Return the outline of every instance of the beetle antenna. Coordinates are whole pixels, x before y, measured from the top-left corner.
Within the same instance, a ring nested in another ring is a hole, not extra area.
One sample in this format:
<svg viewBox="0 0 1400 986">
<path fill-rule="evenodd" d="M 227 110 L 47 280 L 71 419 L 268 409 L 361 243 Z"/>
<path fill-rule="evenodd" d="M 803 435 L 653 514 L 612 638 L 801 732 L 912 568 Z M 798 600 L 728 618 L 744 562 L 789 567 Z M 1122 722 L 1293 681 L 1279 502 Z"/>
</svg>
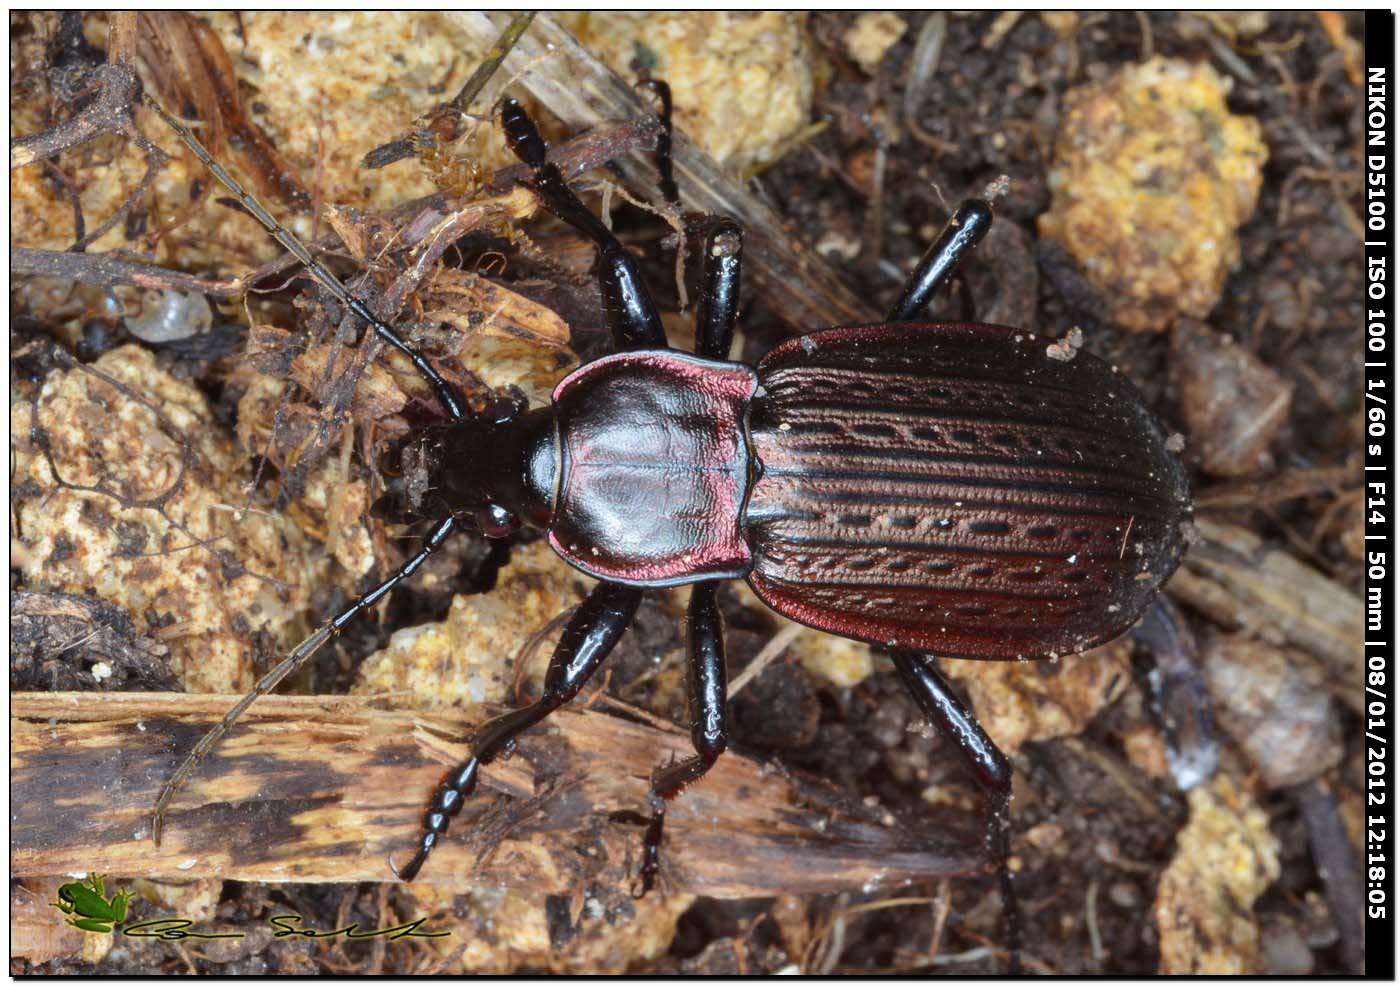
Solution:
<svg viewBox="0 0 1400 986">
<path fill-rule="evenodd" d="M 438 523 L 428 536 L 421 550 L 384 582 L 357 600 L 348 608 L 324 624 L 295 648 L 291 654 L 256 682 L 252 689 L 200 741 L 165 783 L 154 808 L 152 822 L 152 837 L 156 846 L 160 844 L 164 815 L 173 799 L 205 756 L 214 749 L 244 712 L 261 696 L 272 691 L 290 674 L 301 666 L 330 639 L 339 635 L 345 626 L 361 613 L 374 605 L 399 583 L 411 577 L 457 526 L 457 520 L 451 516 Z"/>
<path fill-rule="evenodd" d="M 242 207 L 263 225 L 278 243 L 300 261 L 311 276 L 357 316 L 367 322 L 380 337 L 408 357 L 418 372 L 432 387 L 446 412 L 456 421 L 468 417 L 465 403 L 454 387 L 433 368 L 422 355 L 386 324 L 372 313 L 365 304 L 353 295 L 338 278 L 312 256 L 305 246 L 284 226 L 280 223 L 221 165 L 208 152 L 189 129 L 170 114 L 148 94 L 144 94 L 144 102 L 154 110 L 225 188 L 237 198 Z"/>
</svg>

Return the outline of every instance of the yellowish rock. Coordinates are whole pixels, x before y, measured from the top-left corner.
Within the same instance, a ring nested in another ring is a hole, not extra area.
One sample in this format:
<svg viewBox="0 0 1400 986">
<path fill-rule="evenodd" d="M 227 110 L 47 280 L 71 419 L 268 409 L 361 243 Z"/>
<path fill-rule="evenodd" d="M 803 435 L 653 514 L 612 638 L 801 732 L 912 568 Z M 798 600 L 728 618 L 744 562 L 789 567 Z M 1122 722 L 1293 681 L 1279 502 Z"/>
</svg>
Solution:
<svg viewBox="0 0 1400 986">
<path fill-rule="evenodd" d="M 941 665 L 948 675 L 967 688 L 978 721 L 1003 751 L 1011 754 L 1024 743 L 1074 735 L 1082 731 L 1100 710 L 1119 696 L 1130 681 L 1130 643 L 1121 639 L 1083 653 L 1060 657 L 1054 662 L 1031 662 L 948 660 Z"/>
<path fill-rule="evenodd" d="M 298 498 L 294 519 L 314 519 L 314 528 L 307 530 L 312 524 L 298 524 L 308 533 L 325 543 L 332 557 L 349 573 L 357 578 L 367 575 L 372 571 L 376 560 L 371 536 L 363 520 L 369 508 L 367 483 L 362 480 L 345 480 L 338 461 L 329 461 L 309 477 L 302 496 Z"/>
<path fill-rule="evenodd" d="M 870 11 L 860 15 L 842 38 L 848 54 L 866 71 L 873 74 L 890 48 L 899 41 L 907 29 L 907 24 L 902 17 L 891 11 Z"/>
<path fill-rule="evenodd" d="M 1259 928 L 1252 911 L 1255 901 L 1280 874 L 1279 845 L 1269 829 L 1267 815 L 1233 777 L 1221 773 L 1210 783 L 1189 791 L 1190 819 L 1178 837 L 1177 853 L 1160 878 L 1155 908 L 1161 944 L 1160 975 L 1259 975 Z"/>
<path fill-rule="evenodd" d="M 216 877 L 180 883 L 139 879 L 130 881 L 129 888 L 134 894 L 155 905 L 161 912 L 176 914 L 199 925 L 214 920 L 225 881 Z"/>
<path fill-rule="evenodd" d="M 1225 101 L 1230 85 L 1209 65 L 1157 57 L 1119 70 L 1104 81 L 1075 88 L 1065 95 L 1051 179 L 1052 208 L 1040 218 L 1040 234 L 1060 241 L 1076 259 L 1107 304 L 1113 320 L 1134 331 L 1160 331 L 1181 315 L 1204 318 L 1218 301 L 1229 269 L 1239 261 L 1238 229 L 1251 215 L 1257 202 L 1267 150 L 1257 120 L 1229 113 Z"/>
<path fill-rule="evenodd" d="M 381 10 L 356 11 L 265 11 L 200 14 L 214 27 L 235 62 L 241 80 L 255 89 L 265 112 L 258 117 L 279 151 L 314 171 L 323 201 L 364 210 L 379 210 L 436 190 L 422 168 L 409 162 L 367 172 L 359 166 L 364 155 L 378 145 L 401 136 L 417 117 L 456 94 L 485 53 L 441 11 Z M 488 121 L 458 150 L 490 170 L 516 163 L 496 130 Z"/>
<path fill-rule="evenodd" d="M 423 168 L 410 161 L 368 173 L 358 166 L 365 152 L 402 134 L 420 114 L 453 95 L 475 68 L 482 52 L 442 12 L 382 11 L 251 11 L 202 13 L 225 47 L 245 95 L 255 92 L 260 111 L 251 116 L 321 202 L 376 211 L 436 190 Z M 159 261 L 169 267 L 223 270 L 231 256 L 246 258 L 247 266 L 281 252 L 254 219 L 208 203 L 160 243 Z M 11 172 L 12 228 L 19 231 L 22 246 L 63 250 L 73 241 L 72 210 L 63 190 L 46 177 L 41 163 Z M 101 153 L 64 161 L 68 176 L 81 195 L 90 228 L 115 209 L 140 180 L 145 160 L 132 143 L 113 141 L 114 160 Z M 192 180 L 208 183 L 208 173 L 149 110 L 137 108 L 142 131 L 173 156 L 154 183 L 159 215 L 174 216 L 187 200 Z M 460 153 L 492 169 L 515 162 L 494 127 L 486 123 Z M 30 134 L 44 128 L 35 100 L 20 100 L 11 135 Z M 314 232 L 311 214 L 291 215 L 283 203 L 266 202 L 271 211 L 303 238 Z M 95 250 L 129 247 L 121 223 L 91 249 Z M 85 25 L 91 42 L 105 47 L 105 22 L 92 16 Z"/>
<path fill-rule="evenodd" d="M 1040 11 L 1037 16 L 1061 39 L 1072 38 L 1079 25 L 1079 15 L 1072 11 Z"/>
<path fill-rule="evenodd" d="M 1122 736 L 1124 751 L 1130 763 L 1154 779 L 1162 779 L 1168 776 L 1168 762 L 1165 742 L 1159 730 L 1152 725 L 1142 724 L 1131 729 Z"/>
<path fill-rule="evenodd" d="M 452 935 L 425 943 L 453 963 L 440 971 L 480 975 L 504 975 L 527 970 L 543 970 L 562 975 L 618 975 L 660 957 L 669 949 L 679 916 L 694 902 L 694 894 L 653 894 L 634 902 L 626 888 L 589 887 L 567 902 L 568 913 L 551 912 L 545 895 L 527 891 L 483 888 L 455 896 L 429 885 L 415 884 L 408 887 L 420 903 L 420 913 L 434 915 L 426 924 L 435 930 L 450 930 Z"/>
<path fill-rule="evenodd" d="M 480 335 L 467 340 L 457 354 L 461 362 L 487 385 L 498 390 L 511 386 L 519 387 L 529 399 L 532 408 L 550 404 L 554 387 L 564 376 L 578 365 L 578 359 L 570 349 L 545 347 L 531 341 L 485 335 Z"/>
<path fill-rule="evenodd" d="M 149 350 L 127 345 L 101 357 L 92 368 L 122 383 L 139 401 L 84 370 L 55 371 L 45 380 L 38 401 L 39 423 L 62 481 L 83 490 L 60 485 L 30 431 L 34 404 L 20 395 L 11 406 L 14 533 L 25 584 L 35 589 L 94 594 L 129 611 L 137 627 L 170 645 L 172 668 L 190 691 L 234 692 L 251 684 L 255 633 L 266 629 L 286 646 L 302 631 L 312 588 L 327 579 L 325 554 L 286 518 L 261 512 L 237 513 L 245 500 L 246 460 L 215 424 L 201 392 L 161 371 Z M 170 429 L 165 431 L 152 408 L 159 409 Z M 115 491 L 127 502 L 97 490 Z"/>
<path fill-rule="evenodd" d="M 562 614 L 579 604 L 594 582 L 563 563 L 545 541 L 514 549 L 509 566 L 501 571 L 496 587 L 489 593 L 455 597 L 444 621 L 400 630 L 392 636 L 387 646 L 363 662 L 356 693 L 388 693 L 401 696 L 403 704 L 420 708 L 514 702 L 515 662 L 528 642 Z M 531 668 L 541 675 L 558 634 L 557 630 L 533 649 Z"/>
<path fill-rule="evenodd" d="M 588 48 L 624 78 L 635 79 L 634 59 L 650 63 L 650 74 L 671 84 L 676 124 L 713 157 L 736 168 L 768 160 L 779 145 L 809 122 L 814 91 L 812 61 L 800 14 L 790 12 L 680 11 L 637 13 L 615 11 L 554 15 Z"/>
<path fill-rule="evenodd" d="M 869 645 L 809 629 L 803 631 L 789 647 L 789 651 L 809 672 L 839 688 L 855 687 L 874 671 L 874 663 Z"/>
</svg>

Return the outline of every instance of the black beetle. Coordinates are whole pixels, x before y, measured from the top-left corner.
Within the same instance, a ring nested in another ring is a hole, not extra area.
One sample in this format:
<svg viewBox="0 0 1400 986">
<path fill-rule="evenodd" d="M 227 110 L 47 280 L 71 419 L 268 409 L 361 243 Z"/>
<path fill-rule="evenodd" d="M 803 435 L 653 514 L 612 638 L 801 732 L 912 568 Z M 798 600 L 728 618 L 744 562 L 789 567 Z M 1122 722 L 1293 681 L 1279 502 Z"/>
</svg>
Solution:
<svg viewBox="0 0 1400 986">
<path fill-rule="evenodd" d="M 527 729 L 573 698 L 626 631 L 646 588 L 692 584 L 688 615 L 694 757 L 655 772 L 641 875 L 645 894 L 657 873 L 666 802 L 704 774 L 726 747 L 725 662 L 716 590 L 720 580 L 744 577 L 766 603 L 797 622 L 884 647 L 921 709 L 964 752 L 988 798 L 988 848 L 999 867 L 1011 954 L 1016 955 L 1019 925 L 1006 858 L 1011 766 L 938 672 L 933 657 L 1029 661 L 1080 651 L 1118 636 L 1135 622 L 1182 557 L 1191 498 L 1183 468 L 1136 391 L 1105 363 L 1083 352 L 1066 361 L 1031 334 L 998 325 L 918 322 L 925 305 L 989 228 L 993 212 L 982 200 L 965 201 L 919 263 L 884 324 L 830 329 L 788 340 L 752 366 L 727 361 L 738 304 L 742 231 L 729 219 L 702 216 L 704 284 L 697 311 L 697 356 L 671 350 L 634 258 L 568 187 L 531 120 L 513 99 L 501 103 L 501 122 L 512 151 L 534 172 L 528 183 L 548 210 L 592 240 L 615 353 L 583 366 L 557 384 L 550 407 L 531 410 L 507 403 L 477 415 L 427 361 L 356 299 L 210 157 L 187 130 L 151 103 L 217 177 L 337 298 L 413 361 L 453 420 L 424 435 L 439 520 L 417 556 L 298 647 L 205 737 L 167 783 L 157 806 L 154 833 L 178 786 L 245 708 L 417 568 L 460 525 L 499 539 L 527 524 L 543 529 L 558 555 L 600 582 L 566 626 L 536 703 L 488 721 L 473 738 L 473 757 L 448 775 L 433 797 L 416 854 L 398 875 L 411 880 L 476 785 L 479 772 Z M 670 93 L 652 82 L 662 99 L 663 135 L 657 154 L 665 195 L 676 201 L 669 154 Z"/>
</svg>

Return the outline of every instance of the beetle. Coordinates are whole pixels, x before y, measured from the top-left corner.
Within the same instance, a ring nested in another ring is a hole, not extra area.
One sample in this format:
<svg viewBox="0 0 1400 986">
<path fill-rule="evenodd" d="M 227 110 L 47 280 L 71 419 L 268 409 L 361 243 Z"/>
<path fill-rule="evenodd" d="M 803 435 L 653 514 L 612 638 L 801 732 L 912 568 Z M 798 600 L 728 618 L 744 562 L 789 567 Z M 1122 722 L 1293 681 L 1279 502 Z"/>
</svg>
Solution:
<svg viewBox="0 0 1400 986">
<path fill-rule="evenodd" d="M 666 804 L 707 772 L 727 747 L 726 673 L 717 588 L 723 580 L 744 578 L 766 604 L 796 622 L 882 647 L 923 713 L 962 751 L 986 796 L 986 850 L 998 866 L 1009 949 L 1017 955 L 1020 922 L 1007 861 L 1011 766 L 938 670 L 934 656 L 989 660 L 1036 660 L 1086 650 L 1132 627 L 1183 555 L 1191 506 L 1185 470 L 1135 388 L 1106 364 L 1085 352 L 1066 360 L 1042 339 L 1011 327 L 921 320 L 926 305 L 991 227 L 992 207 L 976 198 L 962 203 L 909 277 L 883 324 L 828 329 L 789 339 L 752 366 L 728 360 L 738 309 L 743 230 L 727 217 L 690 217 L 703 239 L 703 286 L 697 305 L 695 354 L 672 350 L 636 260 L 569 188 L 529 115 L 509 97 L 499 107 L 506 143 L 531 172 L 526 182 L 548 211 L 592 241 L 613 351 L 560 380 L 546 408 L 503 400 L 477 414 L 423 356 L 353 296 L 210 157 L 189 130 L 147 100 L 210 170 L 337 299 L 410 360 L 437 395 L 449 420 L 421 433 L 436 521 L 419 551 L 389 578 L 320 628 L 263 678 L 195 748 L 168 781 L 156 806 L 153 836 L 178 788 L 244 709 L 417 569 L 458 528 L 474 527 L 488 538 L 507 538 L 525 524 L 541 530 L 560 558 L 599 581 L 564 629 L 536 702 L 487 721 L 472 738 L 472 757 L 448 774 L 431 798 L 415 853 L 397 875 L 413 880 L 477 784 L 480 770 L 577 693 L 625 633 L 647 589 L 686 585 L 693 757 L 657 768 L 651 784 L 640 875 L 644 894 L 659 874 Z M 670 97 L 664 83 L 652 81 L 662 107 L 657 163 L 666 199 L 679 202 L 670 159 Z"/>
</svg>

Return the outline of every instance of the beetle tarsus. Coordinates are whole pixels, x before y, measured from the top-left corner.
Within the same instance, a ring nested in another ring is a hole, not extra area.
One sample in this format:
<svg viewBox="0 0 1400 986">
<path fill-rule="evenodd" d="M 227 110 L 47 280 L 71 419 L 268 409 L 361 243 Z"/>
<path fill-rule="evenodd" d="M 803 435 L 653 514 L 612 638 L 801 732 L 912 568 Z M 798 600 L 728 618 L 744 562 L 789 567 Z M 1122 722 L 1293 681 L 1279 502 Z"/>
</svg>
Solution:
<svg viewBox="0 0 1400 986">
<path fill-rule="evenodd" d="M 501 101 L 501 121 L 505 137 L 509 147 L 515 155 L 532 168 L 539 169 L 546 165 L 547 146 L 533 121 L 516 99 L 507 97 Z"/>
<path fill-rule="evenodd" d="M 600 581 L 567 625 L 546 671 L 542 696 L 535 704 L 486 721 L 473 739 L 473 754 L 439 785 L 423 818 L 422 832 L 416 854 L 399 874 L 405 882 L 413 879 L 477 786 L 480 769 L 510 749 L 521 734 L 573 698 L 620 639 L 632 621 L 643 594 L 641 589 Z"/>
<path fill-rule="evenodd" d="M 690 660 L 689 688 L 692 743 L 697 755 L 682 761 L 669 763 L 654 775 L 650 796 L 653 812 L 644 839 L 641 897 L 651 890 L 660 867 L 660 847 L 663 835 L 666 804 L 707 772 L 727 747 L 726 670 L 723 643 L 723 624 L 717 603 L 718 582 L 701 582 L 692 587 L 687 615 L 687 637 Z"/>
<path fill-rule="evenodd" d="M 654 93 L 658 96 L 661 106 L 658 118 L 661 124 L 661 131 L 658 136 L 656 150 L 656 162 L 660 178 L 660 186 L 664 199 L 668 204 L 679 205 L 679 193 L 674 177 L 672 154 L 673 135 L 672 112 L 672 96 L 669 84 L 662 80 L 647 78 L 638 83 L 638 87 Z"/>
<path fill-rule="evenodd" d="M 1009 804 L 1012 786 L 1012 768 L 1009 760 L 999 749 L 936 668 L 932 656 L 920 652 L 902 649 L 889 652 L 894 665 L 920 708 L 941 733 L 953 741 L 971 766 L 986 799 L 986 849 L 988 856 L 997 868 L 1002 899 L 1004 933 L 1013 974 L 1020 970 L 1021 916 L 1009 866 Z"/>
</svg>

